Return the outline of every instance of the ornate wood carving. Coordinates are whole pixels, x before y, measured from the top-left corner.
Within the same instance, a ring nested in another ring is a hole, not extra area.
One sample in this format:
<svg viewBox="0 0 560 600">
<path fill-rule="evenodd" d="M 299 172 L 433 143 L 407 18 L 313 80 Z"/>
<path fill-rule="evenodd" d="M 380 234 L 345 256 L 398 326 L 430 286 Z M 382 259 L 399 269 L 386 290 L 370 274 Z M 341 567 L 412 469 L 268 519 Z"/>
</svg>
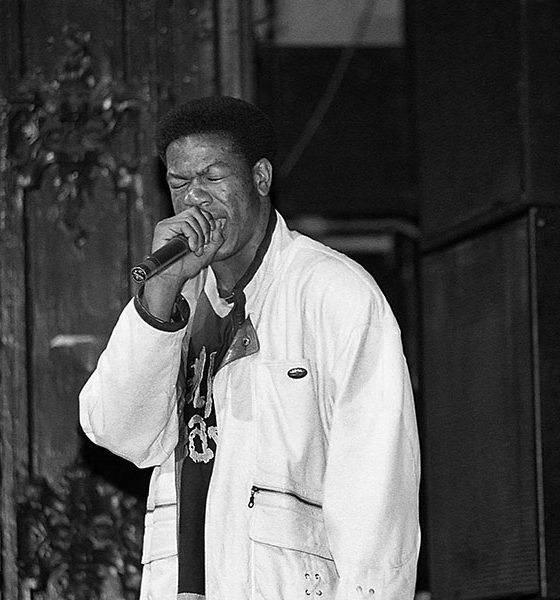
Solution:
<svg viewBox="0 0 560 600">
<path fill-rule="evenodd" d="M 142 528 L 145 503 L 137 498 L 124 492 L 101 477 L 93 474 L 85 465 L 78 462 L 66 471 L 56 484 L 49 483 L 45 478 L 35 478 L 28 485 L 25 499 L 18 507 L 18 539 L 19 573 L 28 597 L 34 600 L 95 600 L 99 599 L 134 600 L 138 595 L 141 573 L 140 568 Z"/>
<path fill-rule="evenodd" d="M 93 70 L 93 59 L 89 46 L 90 34 L 71 27 L 64 27 L 66 51 L 57 77 L 48 82 L 40 73 L 33 73 L 22 83 L 20 96 L 11 102 L 10 121 L 9 157 L 17 172 L 19 185 L 26 190 L 39 189 L 46 173 L 50 171 L 50 178 L 55 189 L 56 209 L 62 229 L 72 236 L 75 244 L 80 247 L 87 242 L 88 230 L 80 221 L 81 210 L 94 196 L 94 185 L 98 174 L 109 175 L 113 180 L 116 192 L 130 193 L 134 179 L 132 175 L 136 167 L 137 159 L 135 150 L 114 152 L 112 147 L 123 141 L 118 137 L 137 116 L 139 104 L 111 75 L 106 64 L 101 63 L 99 76 Z"/>
</svg>

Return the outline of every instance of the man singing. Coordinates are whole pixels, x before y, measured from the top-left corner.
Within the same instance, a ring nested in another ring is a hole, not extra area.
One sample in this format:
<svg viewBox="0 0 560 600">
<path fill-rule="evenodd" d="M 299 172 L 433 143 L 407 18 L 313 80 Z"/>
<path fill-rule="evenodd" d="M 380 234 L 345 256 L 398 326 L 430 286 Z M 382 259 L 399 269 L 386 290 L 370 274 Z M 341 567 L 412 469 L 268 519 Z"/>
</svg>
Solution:
<svg viewBox="0 0 560 600">
<path fill-rule="evenodd" d="M 141 600 L 294 600 L 312 597 L 324 600 L 412 600 L 419 546 L 418 506 L 419 452 L 413 400 L 398 324 L 372 276 L 347 257 L 288 228 L 270 201 L 276 135 L 268 118 L 254 105 L 230 97 L 211 97 L 183 104 L 162 118 L 158 127 L 158 145 L 165 167 L 175 215 L 156 224 L 152 252 L 180 234 L 188 240 L 190 252 L 147 281 L 123 311 L 96 368 L 79 396 L 82 428 L 93 441 L 141 467 L 155 467 L 150 485 L 144 545 Z"/>
</svg>

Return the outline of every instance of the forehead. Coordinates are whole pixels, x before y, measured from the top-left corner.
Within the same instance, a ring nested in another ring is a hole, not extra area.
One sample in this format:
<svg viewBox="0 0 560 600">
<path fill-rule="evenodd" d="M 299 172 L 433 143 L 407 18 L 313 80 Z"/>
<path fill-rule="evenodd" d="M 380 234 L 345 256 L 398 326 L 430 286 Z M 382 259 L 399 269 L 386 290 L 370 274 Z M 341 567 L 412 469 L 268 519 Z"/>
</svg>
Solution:
<svg viewBox="0 0 560 600">
<path fill-rule="evenodd" d="M 166 151 L 166 160 L 168 167 L 171 165 L 177 166 L 181 164 L 185 164 L 195 166 L 201 166 L 201 163 L 206 163 L 204 166 L 216 161 L 224 162 L 230 164 L 238 164 L 242 158 L 234 152 L 232 141 L 225 136 L 218 134 L 193 134 L 176 139 L 170 143 Z"/>
</svg>

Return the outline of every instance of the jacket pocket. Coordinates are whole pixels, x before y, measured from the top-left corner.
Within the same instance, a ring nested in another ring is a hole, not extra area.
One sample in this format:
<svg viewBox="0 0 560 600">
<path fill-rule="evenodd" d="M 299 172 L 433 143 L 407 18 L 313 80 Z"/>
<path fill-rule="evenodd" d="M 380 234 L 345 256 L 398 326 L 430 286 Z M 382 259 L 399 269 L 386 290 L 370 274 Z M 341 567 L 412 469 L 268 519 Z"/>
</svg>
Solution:
<svg viewBox="0 0 560 600">
<path fill-rule="evenodd" d="M 338 577 L 329 546 L 321 506 L 301 499 L 291 492 L 280 491 L 258 488 L 253 500 L 250 533 L 252 543 L 253 571 L 253 580 L 256 598 L 270 600 L 293 600 L 299 598 L 321 598 L 327 600 L 334 598 Z"/>
<path fill-rule="evenodd" d="M 290 361 L 255 363 L 254 392 L 256 417 L 255 422 L 256 448 L 256 480 L 270 482 L 275 488 L 290 489 L 303 496 L 321 496 L 328 446 L 327 433 L 331 410 L 318 395 L 314 365 L 307 358 Z"/>
</svg>

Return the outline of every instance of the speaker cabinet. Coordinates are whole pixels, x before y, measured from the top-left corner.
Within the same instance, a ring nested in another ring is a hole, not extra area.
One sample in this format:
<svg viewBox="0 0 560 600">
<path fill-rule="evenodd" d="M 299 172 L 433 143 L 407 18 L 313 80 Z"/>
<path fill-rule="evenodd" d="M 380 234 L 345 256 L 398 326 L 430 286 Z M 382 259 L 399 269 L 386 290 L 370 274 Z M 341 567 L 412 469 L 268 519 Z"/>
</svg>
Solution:
<svg viewBox="0 0 560 600">
<path fill-rule="evenodd" d="M 450 246 L 425 255 L 422 260 L 424 393 L 423 430 L 424 479 L 427 509 L 427 539 L 433 600 L 482 600 L 502 598 L 560 598 L 560 208 L 531 208 L 521 216 Z"/>
<path fill-rule="evenodd" d="M 438 0 L 407 0 L 407 21 L 414 62 L 414 71 L 419 184 L 422 192 L 421 221 L 425 241 L 429 244 L 460 231 L 470 230 L 535 205 L 560 206 L 560 170 L 558 164 L 560 129 L 560 77 L 555 77 L 560 68 L 560 2 L 556 0 L 505 0 L 450 2 Z"/>
</svg>

